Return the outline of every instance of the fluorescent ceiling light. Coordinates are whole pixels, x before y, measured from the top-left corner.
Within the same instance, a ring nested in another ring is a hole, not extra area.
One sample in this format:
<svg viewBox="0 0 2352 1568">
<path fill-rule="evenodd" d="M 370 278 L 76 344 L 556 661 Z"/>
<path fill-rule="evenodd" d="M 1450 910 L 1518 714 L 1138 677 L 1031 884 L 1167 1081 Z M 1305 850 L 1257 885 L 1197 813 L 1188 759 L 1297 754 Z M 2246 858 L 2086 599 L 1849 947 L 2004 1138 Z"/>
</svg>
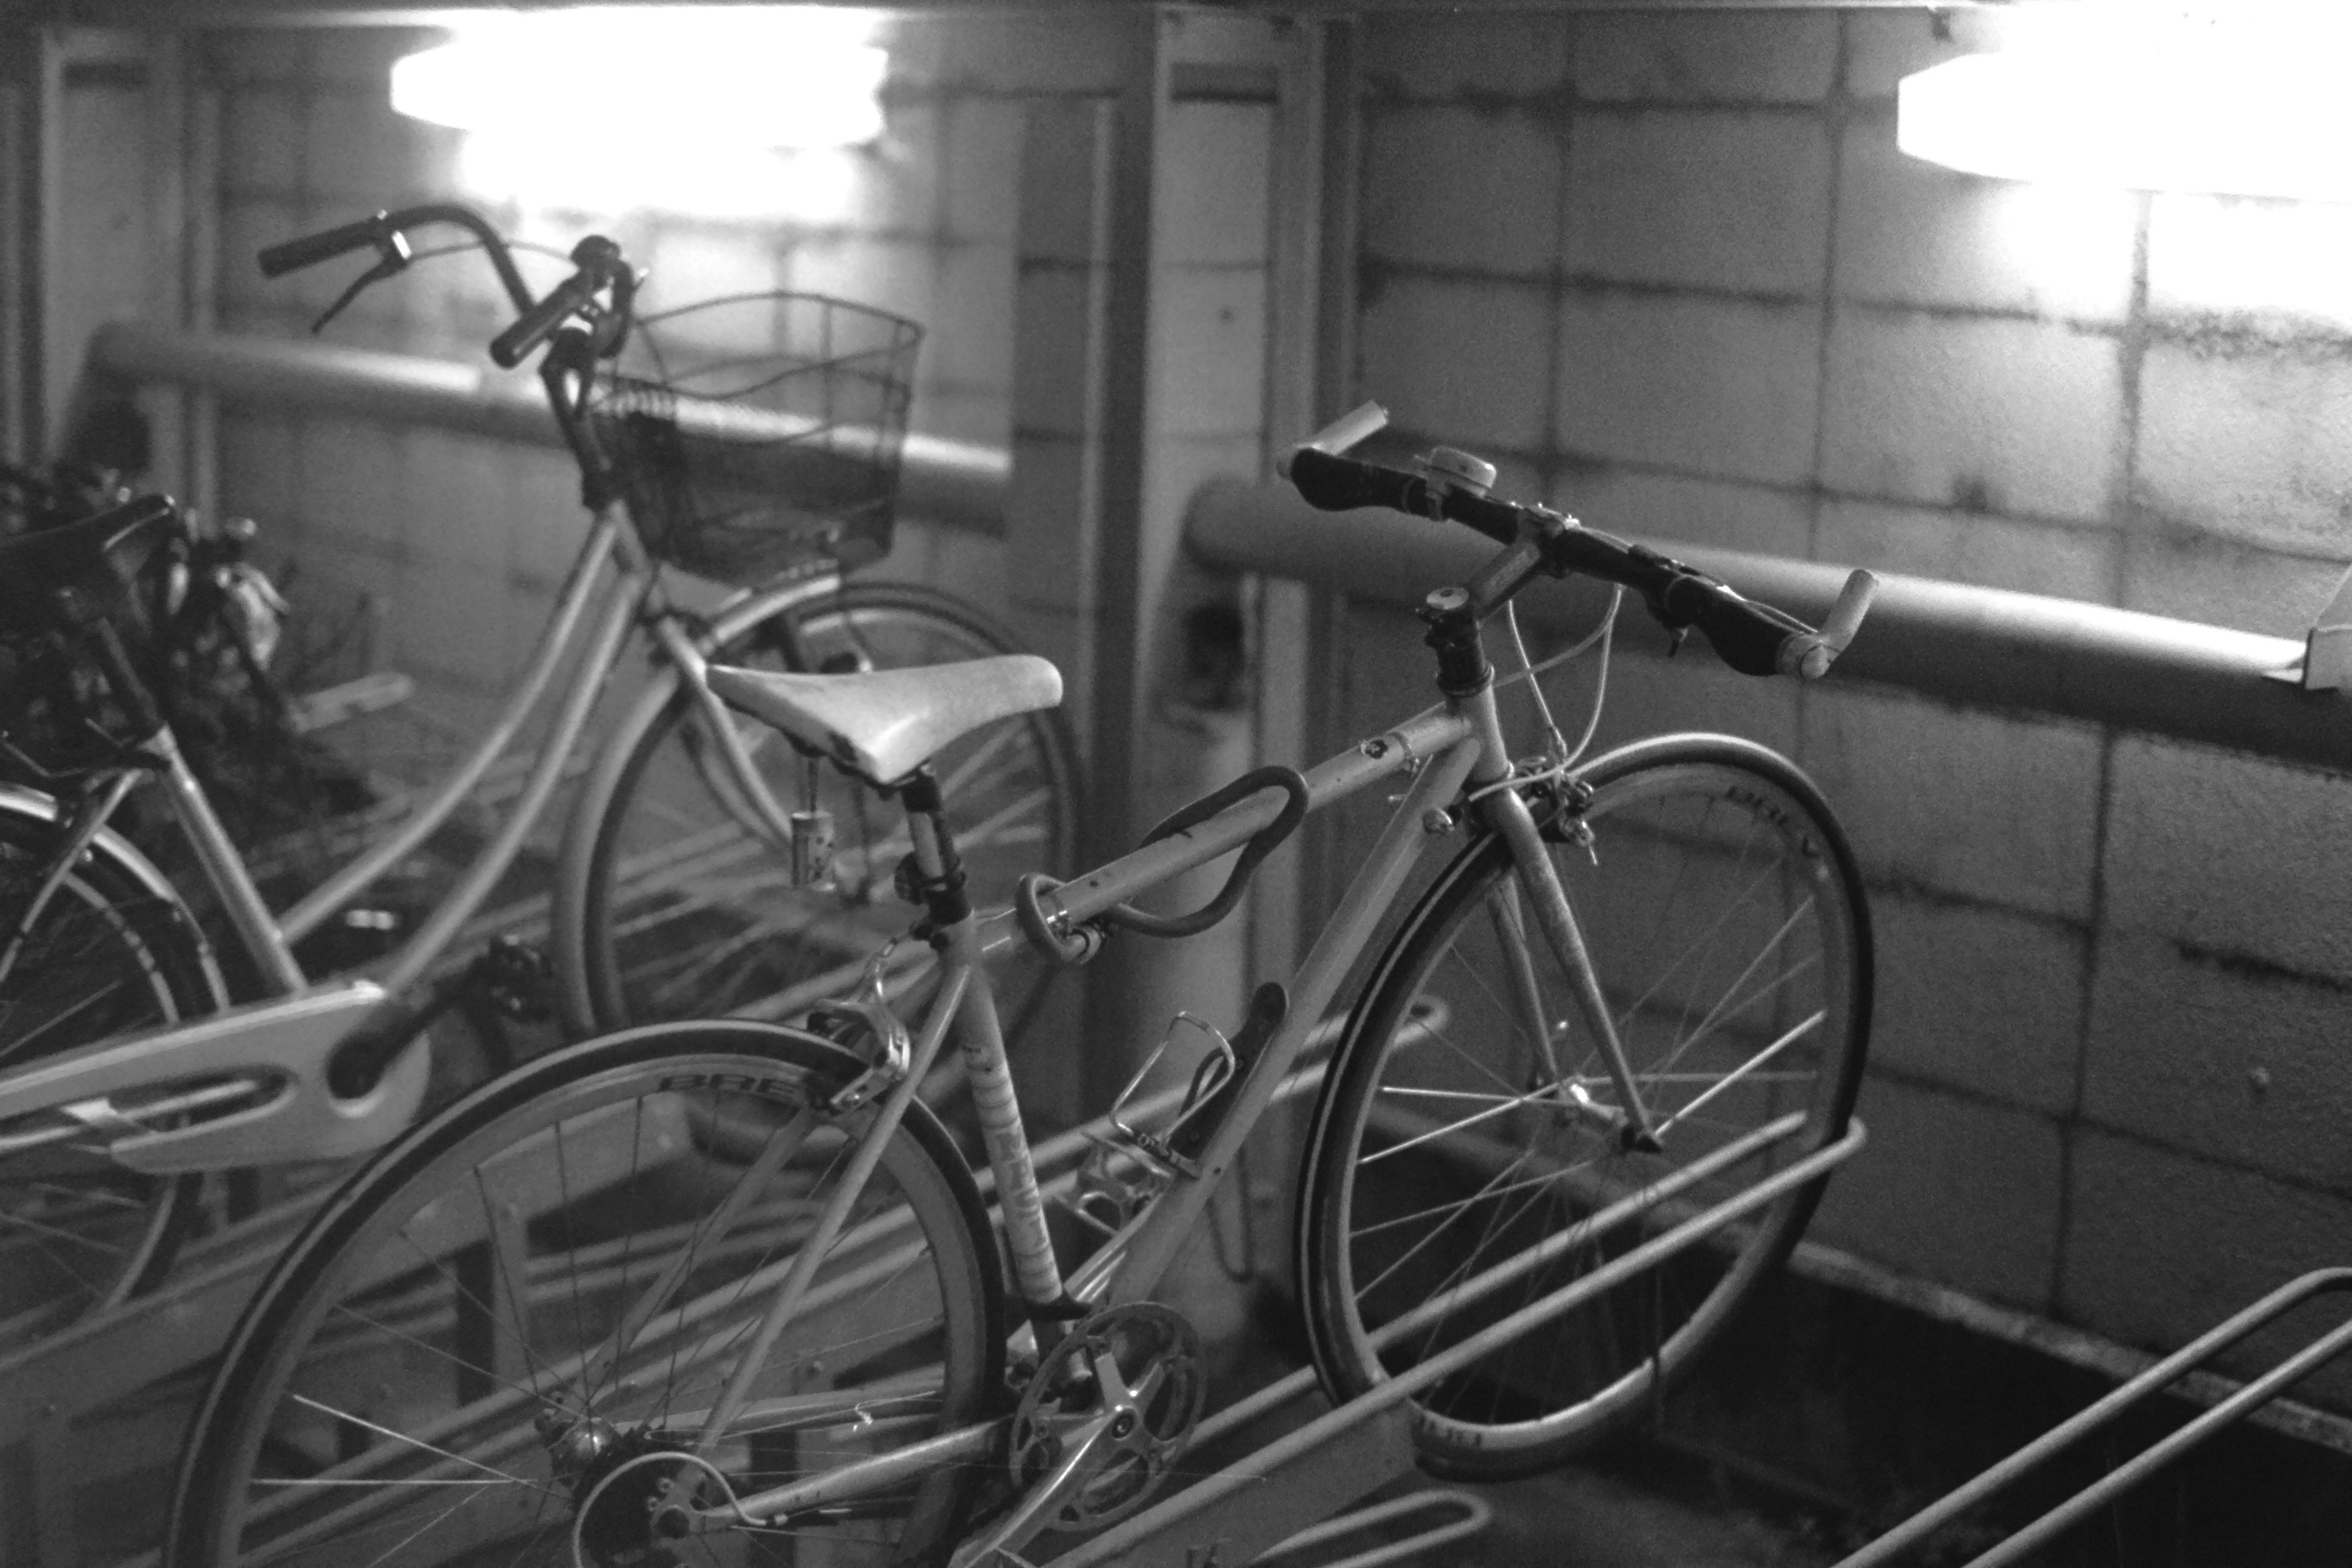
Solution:
<svg viewBox="0 0 2352 1568">
<path fill-rule="evenodd" d="M 2164 190 L 2352 201 L 2352 102 L 2337 79 L 2352 37 L 2352 20 L 2339 5 L 2246 5 L 2223 11 L 2085 5 L 2043 7 L 2010 51 L 1961 58 L 1905 79 L 1898 87 L 1898 147 L 1910 155 L 1981 175 Z"/>
<path fill-rule="evenodd" d="M 887 63 L 887 52 L 870 44 L 871 17 L 828 8 L 637 5 L 489 16 L 461 20 L 452 42 L 395 62 L 390 79 L 394 110 L 430 122 L 546 142 L 572 139 L 584 157 L 614 140 L 657 145 L 685 153 L 714 146 L 809 148 L 853 145 L 875 140 L 884 130 L 878 94 Z"/>
</svg>

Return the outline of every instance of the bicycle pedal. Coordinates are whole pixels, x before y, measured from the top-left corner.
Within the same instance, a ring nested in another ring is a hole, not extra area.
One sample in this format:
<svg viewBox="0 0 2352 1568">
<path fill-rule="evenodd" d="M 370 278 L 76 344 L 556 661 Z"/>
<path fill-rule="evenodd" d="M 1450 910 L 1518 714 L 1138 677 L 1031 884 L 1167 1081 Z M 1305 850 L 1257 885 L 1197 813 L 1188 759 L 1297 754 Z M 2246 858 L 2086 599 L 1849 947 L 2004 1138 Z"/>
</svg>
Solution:
<svg viewBox="0 0 2352 1568">
<path fill-rule="evenodd" d="M 509 934 L 495 938 L 475 962 L 468 977 L 498 1013 L 519 1023 L 541 1023 L 554 1017 L 553 965 L 543 952 Z"/>
</svg>

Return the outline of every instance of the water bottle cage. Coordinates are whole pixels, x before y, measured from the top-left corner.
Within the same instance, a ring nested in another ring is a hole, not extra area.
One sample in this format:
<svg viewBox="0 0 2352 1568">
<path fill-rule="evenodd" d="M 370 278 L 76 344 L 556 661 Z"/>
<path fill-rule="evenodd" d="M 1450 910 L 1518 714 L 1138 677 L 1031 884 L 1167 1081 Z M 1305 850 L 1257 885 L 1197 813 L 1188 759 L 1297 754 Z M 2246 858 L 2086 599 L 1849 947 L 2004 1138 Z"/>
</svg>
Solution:
<svg viewBox="0 0 2352 1568">
<path fill-rule="evenodd" d="M 818 1003 L 810 1010 L 810 1028 L 866 1057 L 867 1068 L 827 1099 L 828 1109 L 836 1112 L 856 1110 L 905 1080 L 911 1068 L 911 1037 L 903 1023 L 892 1013 L 877 991 L 870 994 Z"/>
</svg>

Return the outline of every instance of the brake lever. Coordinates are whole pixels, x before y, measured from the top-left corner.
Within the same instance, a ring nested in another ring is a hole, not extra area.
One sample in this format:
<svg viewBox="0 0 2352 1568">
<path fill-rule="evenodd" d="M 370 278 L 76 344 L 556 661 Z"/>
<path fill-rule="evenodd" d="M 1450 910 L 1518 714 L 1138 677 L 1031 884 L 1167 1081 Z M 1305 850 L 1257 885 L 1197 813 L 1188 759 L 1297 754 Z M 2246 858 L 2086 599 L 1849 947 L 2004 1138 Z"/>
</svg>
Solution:
<svg viewBox="0 0 2352 1568">
<path fill-rule="evenodd" d="M 377 242 L 378 260 L 369 270 L 360 275 L 314 322 L 310 331 L 317 335 L 368 287 L 395 276 L 405 269 L 415 257 L 404 232 L 394 230 L 380 237 Z"/>
</svg>

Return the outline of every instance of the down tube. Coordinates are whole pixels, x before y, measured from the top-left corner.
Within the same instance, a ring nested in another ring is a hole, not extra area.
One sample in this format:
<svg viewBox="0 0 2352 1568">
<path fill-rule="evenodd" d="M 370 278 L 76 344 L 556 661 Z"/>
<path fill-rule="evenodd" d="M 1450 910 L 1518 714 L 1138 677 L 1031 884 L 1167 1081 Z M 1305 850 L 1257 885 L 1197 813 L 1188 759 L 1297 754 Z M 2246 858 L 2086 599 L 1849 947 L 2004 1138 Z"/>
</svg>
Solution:
<svg viewBox="0 0 2352 1568">
<path fill-rule="evenodd" d="M 1423 818 L 1455 799 L 1483 748 L 1475 731 L 1425 763 L 1319 934 L 1292 984 L 1287 1015 L 1201 1155 L 1199 1177 L 1180 1181 L 1153 1205 L 1118 1263 L 1108 1298 L 1112 1304 L 1145 1300 L 1184 1242 L 1218 1179 L 1229 1166 L 1335 995 L 1339 986 L 1432 840 Z"/>
</svg>

